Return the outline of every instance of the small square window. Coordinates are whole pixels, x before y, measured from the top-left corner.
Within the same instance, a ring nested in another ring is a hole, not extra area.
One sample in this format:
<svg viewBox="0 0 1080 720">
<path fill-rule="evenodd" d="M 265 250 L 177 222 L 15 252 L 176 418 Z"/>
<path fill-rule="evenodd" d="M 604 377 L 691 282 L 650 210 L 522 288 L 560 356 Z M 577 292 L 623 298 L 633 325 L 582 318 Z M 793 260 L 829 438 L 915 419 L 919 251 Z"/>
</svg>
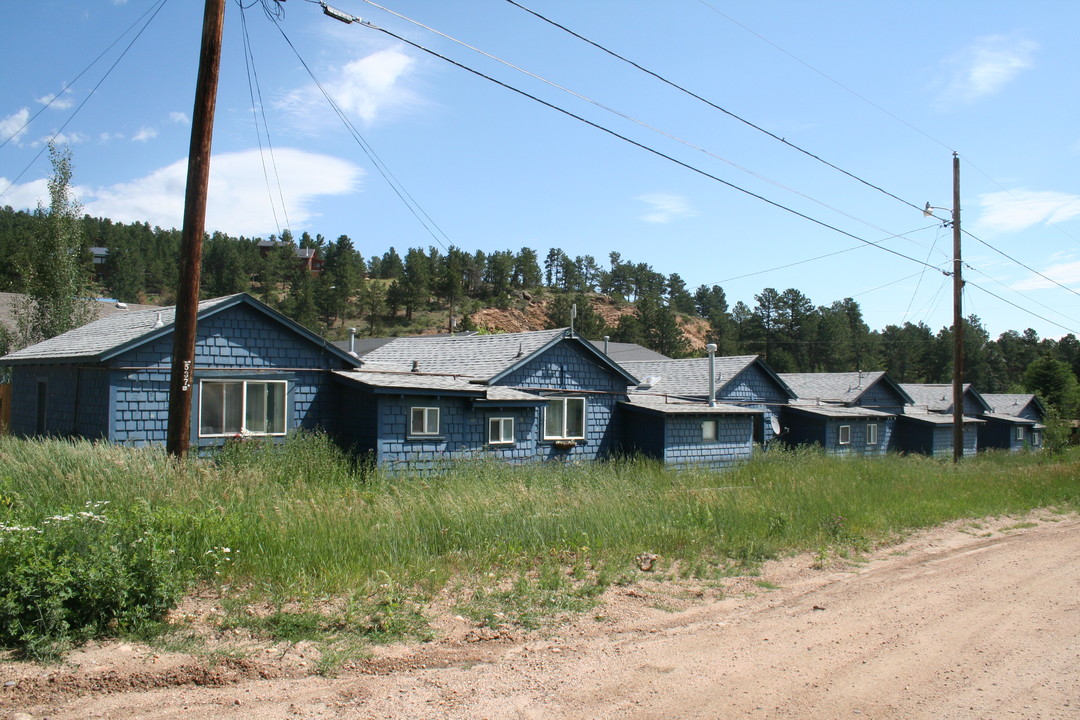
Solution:
<svg viewBox="0 0 1080 720">
<path fill-rule="evenodd" d="M 839 426 L 838 443 L 841 445 L 846 445 L 851 443 L 851 425 L 843 425 Z"/>
<path fill-rule="evenodd" d="M 702 421 L 702 442 L 715 442 L 718 437 L 718 422 L 714 419 L 710 419 Z"/>
<path fill-rule="evenodd" d="M 410 413 L 410 435 L 419 436 L 434 436 L 439 434 L 439 408 L 429 407 L 412 407 Z"/>
<path fill-rule="evenodd" d="M 867 426 L 867 445 L 874 445 L 878 444 L 878 423 L 869 423 Z"/>
<path fill-rule="evenodd" d="M 488 443 L 493 445 L 498 444 L 511 444 L 515 442 L 514 431 L 514 419 L 511 417 L 494 417 L 489 419 L 488 434 Z"/>
</svg>

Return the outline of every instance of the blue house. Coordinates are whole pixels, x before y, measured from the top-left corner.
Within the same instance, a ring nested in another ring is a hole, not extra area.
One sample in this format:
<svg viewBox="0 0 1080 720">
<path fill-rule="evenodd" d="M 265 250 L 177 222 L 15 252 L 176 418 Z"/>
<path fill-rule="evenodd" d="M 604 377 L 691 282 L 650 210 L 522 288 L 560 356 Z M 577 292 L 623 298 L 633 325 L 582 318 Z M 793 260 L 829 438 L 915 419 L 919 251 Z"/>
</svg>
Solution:
<svg viewBox="0 0 1080 720">
<path fill-rule="evenodd" d="M 901 384 L 901 388 L 912 398 L 913 404 L 905 409 L 905 414 L 899 419 L 897 448 L 906 452 L 916 452 L 939 457 L 951 457 L 953 453 L 953 393 L 951 384 Z M 990 411 L 990 407 L 969 383 L 962 386 L 963 422 L 963 456 L 972 456 L 977 452 L 979 432 L 978 426 L 985 422 L 977 417 Z"/>
<path fill-rule="evenodd" d="M 774 371 L 757 355 L 745 356 L 717 357 L 713 360 L 714 377 L 711 384 L 714 389 L 712 402 L 752 411 L 749 418 L 752 426 L 752 441 L 766 446 L 779 436 L 781 408 L 797 396 Z M 674 402 L 693 402 L 707 406 L 710 399 L 710 358 L 693 358 L 632 362 L 621 363 L 625 368 L 643 381 L 632 390 L 634 404 L 657 406 Z M 747 418 L 743 417 L 739 422 L 745 423 Z"/>
<path fill-rule="evenodd" d="M 583 461 L 607 457 L 622 446 L 620 404 L 627 400 L 626 387 L 638 380 L 588 342 L 564 329 L 509 334 L 398 338 L 364 354 L 360 370 L 334 374 L 338 385 L 338 414 L 351 419 L 342 435 L 359 450 L 370 453 L 378 466 L 425 470 L 440 462 L 459 458 L 490 457 L 518 462 L 546 460 Z"/>
<path fill-rule="evenodd" d="M 982 413 L 979 417 L 986 422 L 979 427 L 979 449 L 1001 449 L 1013 452 L 1026 449 L 1033 450 L 1042 448 L 1042 434 L 1046 408 L 1034 394 L 981 394 L 983 401 L 991 408 L 989 412 Z"/>
<path fill-rule="evenodd" d="M 43 342 L 6 355 L 0 362 L 12 369 L 11 433 L 24 436 L 41 435 L 103 439 L 125 445 L 165 444 L 175 308 L 118 312 Z M 233 436 L 282 437 L 297 428 L 334 430 L 333 404 L 335 393 L 333 371 L 356 366 L 359 361 L 245 293 L 199 302 L 195 360 L 193 370 L 192 443 L 202 446 L 221 444 Z"/>
<path fill-rule="evenodd" d="M 878 455 L 886 453 L 891 447 L 897 418 L 912 401 L 911 397 L 883 371 L 868 372 L 814 373 L 783 373 L 779 375 L 799 397 L 783 409 L 782 422 L 787 431 L 783 438 L 790 444 L 817 444 L 833 455 Z"/>
</svg>

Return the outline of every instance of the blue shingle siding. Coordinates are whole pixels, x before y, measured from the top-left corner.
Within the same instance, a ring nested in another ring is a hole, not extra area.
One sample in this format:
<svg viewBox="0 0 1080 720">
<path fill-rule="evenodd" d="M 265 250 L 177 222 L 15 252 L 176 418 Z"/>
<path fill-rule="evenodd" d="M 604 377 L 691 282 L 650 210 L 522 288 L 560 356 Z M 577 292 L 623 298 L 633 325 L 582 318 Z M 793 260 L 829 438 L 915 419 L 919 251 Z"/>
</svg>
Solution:
<svg viewBox="0 0 1080 720">
<path fill-rule="evenodd" d="M 752 456 L 754 415 L 714 416 L 709 419 L 717 420 L 717 439 L 713 441 L 702 441 L 702 423 L 706 418 L 702 416 L 684 415 L 667 415 L 664 455 L 665 464 L 676 467 L 697 467 L 721 469 L 748 459 Z"/>
<path fill-rule="evenodd" d="M 941 424 L 931 425 L 910 420 L 901 420 L 902 426 L 897 429 L 895 446 L 905 452 L 911 452 L 929 455 L 936 457 L 952 457 L 953 452 L 952 433 L 952 424 Z M 975 424 L 964 424 L 964 445 L 963 456 L 968 457 L 976 454 L 978 444 L 977 439 L 978 430 Z"/>
<path fill-rule="evenodd" d="M 626 411 L 626 415 L 623 419 L 624 435 L 623 451 L 629 453 L 640 453 L 646 456 L 658 459 L 664 459 L 665 443 L 665 420 L 663 415 L 636 411 Z"/>
<path fill-rule="evenodd" d="M 856 403 L 860 407 L 875 409 L 887 412 L 900 412 L 906 403 L 901 396 L 884 382 L 877 382 L 860 395 Z"/>
<path fill-rule="evenodd" d="M 578 347 L 574 341 L 560 343 L 502 378 L 497 384 L 539 393 L 545 390 L 564 390 L 553 397 L 571 397 L 576 390 L 586 399 L 586 439 L 572 448 L 558 448 L 553 441 L 539 440 L 538 455 L 546 459 L 565 461 L 592 460 L 608 456 L 619 447 L 621 435 L 621 419 L 616 409 L 619 402 L 625 400 L 626 379 L 610 369 L 599 364 L 596 359 Z M 544 411 L 541 407 L 536 419 L 537 425 L 536 437 L 542 437 Z"/>
<path fill-rule="evenodd" d="M 716 399 L 721 402 L 731 402 L 747 407 L 762 411 L 763 415 L 755 434 L 767 444 L 773 440 L 772 418 L 779 420 L 782 406 L 788 403 L 788 396 L 777 386 L 776 382 L 755 364 L 751 364 L 718 391 Z"/>
<path fill-rule="evenodd" d="M 19 436 L 32 436 L 37 432 L 38 409 L 38 383 L 45 383 L 44 431 L 46 435 L 64 437 L 83 435 L 92 438 L 105 437 L 108 393 L 107 381 L 103 373 L 93 368 L 80 368 L 74 365 L 26 365 L 13 367 L 10 433 Z"/>
<path fill-rule="evenodd" d="M 895 424 L 895 418 L 882 417 L 873 419 L 856 417 L 845 418 L 817 416 L 804 413 L 791 412 L 783 414 L 784 427 L 788 429 L 783 438 L 788 445 L 815 444 L 823 448 L 828 454 L 837 456 L 858 455 L 883 455 L 889 450 Z M 870 424 L 877 424 L 878 440 L 876 444 L 870 445 L 867 441 Z M 840 426 L 850 426 L 849 443 L 840 444 Z"/>
<path fill-rule="evenodd" d="M 367 399 L 378 404 L 377 425 L 373 446 L 375 460 L 379 466 L 392 471 L 426 472 L 439 469 L 450 461 L 473 459 L 490 459 L 516 463 L 527 462 L 536 459 L 537 409 L 533 407 L 476 407 L 472 398 L 440 396 L 381 396 L 369 395 Z M 409 435 L 410 410 L 415 407 L 439 408 L 439 433 L 433 437 Z M 513 418 L 515 443 L 488 445 L 488 420 L 496 418 Z"/>
</svg>

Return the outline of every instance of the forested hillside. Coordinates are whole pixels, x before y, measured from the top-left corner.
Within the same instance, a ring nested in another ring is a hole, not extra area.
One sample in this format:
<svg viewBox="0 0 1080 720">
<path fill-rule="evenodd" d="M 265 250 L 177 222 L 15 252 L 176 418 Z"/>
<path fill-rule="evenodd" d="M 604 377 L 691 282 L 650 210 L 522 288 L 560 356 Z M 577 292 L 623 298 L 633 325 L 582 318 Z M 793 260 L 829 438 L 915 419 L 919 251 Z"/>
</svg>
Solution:
<svg viewBox="0 0 1080 720">
<path fill-rule="evenodd" d="M 724 290 L 717 285 L 689 289 L 678 273 L 664 274 L 612 251 L 602 264 L 592 256 L 573 257 L 556 248 L 541 256 L 531 248 L 472 254 L 459 248 L 371 248 L 366 258 L 346 234 L 332 240 L 303 233 L 298 238 L 285 231 L 272 248 L 258 247 L 262 238 L 231 237 L 218 232 L 208 236 L 203 249 L 202 294 L 207 297 L 247 291 L 314 330 L 336 339 L 347 336 L 349 326 L 364 334 L 399 335 L 452 329 L 517 330 L 570 325 L 571 306 L 577 305 L 576 330 L 586 338 L 639 343 L 672 357 L 701 354 L 704 342 L 715 342 L 721 355 L 761 354 L 779 372 L 839 371 L 884 369 L 900 382 L 951 382 L 951 329 L 933 329 L 921 323 L 869 329 L 855 300 L 843 297 L 818 306 L 797 289 L 763 288 L 752 307 L 741 301 L 729 306 Z M 965 331 L 965 379 L 984 393 L 1034 391 L 1073 418 L 1080 402 L 1080 343 L 1072 334 L 1059 339 L 1040 339 L 1033 330 L 1007 332 L 991 339 L 977 316 L 968 316 Z M 82 218 L 81 261 L 101 295 L 132 303 L 173 304 L 176 291 L 180 231 L 141 224 L 124 224 L 87 216 Z M 7 207 L 0 210 L 0 291 L 21 293 L 40 217 Z M 318 250 L 323 272 L 312 275 L 297 258 L 297 248 Z M 103 263 L 94 265 L 91 247 L 108 248 Z"/>
</svg>

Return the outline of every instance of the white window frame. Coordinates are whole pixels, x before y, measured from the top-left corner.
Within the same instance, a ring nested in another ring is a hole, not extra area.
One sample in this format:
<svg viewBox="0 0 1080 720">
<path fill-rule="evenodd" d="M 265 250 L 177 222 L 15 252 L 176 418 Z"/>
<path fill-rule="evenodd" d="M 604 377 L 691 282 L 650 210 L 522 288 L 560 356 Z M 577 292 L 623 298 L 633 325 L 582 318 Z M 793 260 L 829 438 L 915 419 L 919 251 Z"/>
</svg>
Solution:
<svg viewBox="0 0 1080 720">
<path fill-rule="evenodd" d="M 250 380 L 226 378 L 211 378 L 200 380 L 198 423 L 198 437 L 203 438 L 246 436 L 273 437 L 285 436 L 288 431 L 289 412 L 288 407 L 288 382 L 284 380 Z M 249 426 L 248 407 L 248 393 L 249 387 L 262 385 L 267 388 L 281 386 L 280 426 L 282 430 L 268 433 L 264 430 L 254 430 Z M 220 423 L 221 432 L 205 432 L 204 413 L 209 410 L 206 405 L 206 388 L 211 385 L 230 385 L 239 386 L 240 390 L 239 394 L 241 406 L 239 412 L 240 424 L 239 428 L 226 428 L 227 408 L 223 394 Z"/>
<path fill-rule="evenodd" d="M 879 430 L 878 423 L 867 423 L 867 445 L 877 445 L 879 441 Z"/>
<path fill-rule="evenodd" d="M 409 435 L 419 437 L 430 437 L 439 435 L 440 425 L 440 408 L 436 407 L 422 406 L 415 406 L 410 407 L 409 418 Z M 418 417 L 416 412 L 421 411 L 419 427 L 417 421 Z"/>
<path fill-rule="evenodd" d="M 706 419 L 702 421 L 702 434 L 701 438 L 702 442 L 716 442 L 718 439 L 718 420 L 714 418 L 712 419 Z"/>
<path fill-rule="evenodd" d="M 560 397 L 558 398 L 548 398 L 548 404 L 544 410 L 544 420 L 543 431 L 545 440 L 584 440 L 587 432 L 587 400 L 583 397 Z M 549 414 L 552 407 L 560 404 L 562 408 L 562 416 L 560 434 L 549 434 L 548 427 Z M 581 434 L 569 434 L 570 418 L 569 408 L 572 404 L 576 405 L 580 403 Z"/>
<path fill-rule="evenodd" d="M 491 417 L 488 421 L 488 445 L 509 445 L 515 443 L 514 424 L 514 417 Z"/>
<path fill-rule="evenodd" d="M 851 425 L 841 425 L 838 429 L 838 445 L 849 445 L 851 442 Z"/>
<path fill-rule="evenodd" d="M 1019 425 L 1015 427 L 1015 431 L 1014 436 L 1016 441 L 1024 442 L 1024 427 Z"/>
</svg>

